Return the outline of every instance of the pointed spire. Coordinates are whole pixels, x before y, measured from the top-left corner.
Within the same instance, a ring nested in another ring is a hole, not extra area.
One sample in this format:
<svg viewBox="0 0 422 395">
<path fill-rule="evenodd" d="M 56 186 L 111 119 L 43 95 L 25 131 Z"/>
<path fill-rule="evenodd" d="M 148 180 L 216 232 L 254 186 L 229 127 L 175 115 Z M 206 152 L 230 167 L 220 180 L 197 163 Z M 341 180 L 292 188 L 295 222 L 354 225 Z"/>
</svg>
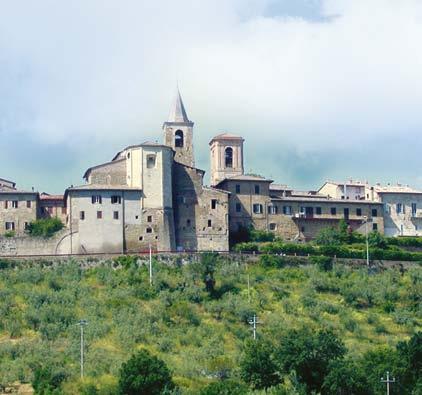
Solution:
<svg viewBox="0 0 422 395">
<path fill-rule="evenodd" d="M 174 122 L 181 123 L 190 122 L 186 113 L 182 99 L 180 93 L 179 89 L 177 86 L 177 91 L 175 99 L 170 110 L 170 112 L 167 123 L 168 122 L 172 123 Z"/>
</svg>

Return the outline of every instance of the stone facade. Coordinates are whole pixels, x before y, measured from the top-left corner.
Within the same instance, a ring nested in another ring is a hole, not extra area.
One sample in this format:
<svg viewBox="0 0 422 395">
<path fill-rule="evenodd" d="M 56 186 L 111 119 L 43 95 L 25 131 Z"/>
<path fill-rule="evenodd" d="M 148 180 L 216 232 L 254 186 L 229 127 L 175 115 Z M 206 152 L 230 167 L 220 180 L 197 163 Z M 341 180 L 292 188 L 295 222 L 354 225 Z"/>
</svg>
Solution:
<svg viewBox="0 0 422 395">
<path fill-rule="evenodd" d="M 40 214 L 42 218 L 57 218 L 61 220 L 63 224 L 67 224 L 67 208 L 64 199 L 64 195 L 51 195 L 44 192 L 40 194 L 39 198 Z"/>
<path fill-rule="evenodd" d="M 0 235 L 8 234 L 9 235 L 24 235 L 28 225 L 39 217 L 39 196 L 37 192 L 30 192 L 17 190 L 14 183 L 9 182 L 9 184 L 0 186 Z"/>
</svg>

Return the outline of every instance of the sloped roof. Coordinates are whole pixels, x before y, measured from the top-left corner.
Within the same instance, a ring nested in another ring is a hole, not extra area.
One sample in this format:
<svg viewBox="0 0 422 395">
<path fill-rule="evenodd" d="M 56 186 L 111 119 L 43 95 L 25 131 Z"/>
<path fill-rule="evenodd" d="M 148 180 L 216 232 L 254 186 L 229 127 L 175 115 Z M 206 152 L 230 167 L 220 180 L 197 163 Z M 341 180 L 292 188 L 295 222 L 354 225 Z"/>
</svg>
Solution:
<svg viewBox="0 0 422 395">
<path fill-rule="evenodd" d="M 183 103 L 179 89 L 177 89 L 176 95 L 171 107 L 167 122 L 172 123 L 190 123 L 191 121 L 189 120 Z"/>
<path fill-rule="evenodd" d="M 2 181 L 8 184 L 11 184 L 14 188 L 16 185 L 16 183 L 12 181 L 2 178 L 0 178 L 0 182 L 2 182 Z"/>
<path fill-rule="evenodd" d="M 415 194 L 422 194 L 422 191 L 420 190 L 413 189 L 413 188 L 407 185 L 402 185 L 398 184 L 400 185 L 386 185 L 388 186 L 375 185 L 374 188 L 375 191 L 380 194 L 385 193 L 385 194 L 390 193 L 394 193 Z"/>
</svg>

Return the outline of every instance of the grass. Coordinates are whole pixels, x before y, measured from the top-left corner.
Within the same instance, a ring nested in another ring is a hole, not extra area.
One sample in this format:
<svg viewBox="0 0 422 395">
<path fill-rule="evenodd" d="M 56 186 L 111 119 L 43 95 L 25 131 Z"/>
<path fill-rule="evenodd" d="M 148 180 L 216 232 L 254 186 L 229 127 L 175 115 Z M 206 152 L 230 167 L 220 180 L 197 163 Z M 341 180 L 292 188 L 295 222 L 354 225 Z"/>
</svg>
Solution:
<svg viewBox="0 0 422 395">
<path fill-rule="evenodd" d="M 353 269 L 339 265 L 329 272 L 320 271 L 316 266 L 273 268 L 235 263 L 216 259 L 214 273 L 216 284 L 214 293 L 206 293 L 203 281 L 203 268 L 199 265 L 171 267 L 154 263 L 154 286 L 150 287 L 148 281 L 148 269 L 132 260 L 122 268 L 114 269 L 113 261 L 93 269 L 82 270 L 72 261 L 57 268 L 43 268 L 37 265 L 0 270 L 0 385 L 16 381 L 31 382 L 36 366 L 48 364 L 66 371 L 66 379 L 62 386 L 65 394 L 80 393 L 83 385 L 79 379 L 79 328 L 74 324 L 81 318 L 87 319 L 86 383 L 95 383 L 100 394 L 114 394 L 120 364 L 129 358 L 133 351 L 142 347 L 164 359 L 173 372 L 175 381 L 184 394 L 196 394 L 202 386 L 222 375 L 238 377 L 238 363 L 245 340 L 251 337 L 251 331 L 246 321 L 253 313 L 257 314 L 261 323 L 258 329 L 258 336 L 275 339 L 286 329 L 308 326 L 312 328 L 332 328 L 344 341 L 351 355 L 356 357 L 379 346 L 394 346 L 398 341 L 405 340 L 421 328 L 422 318 L 419 304 L 422 297 L 422 270 L 417 266 L 402 275 L 398 271 L 387 270 L 369 276 L 365 269 Z M 249 293 L 247 287 L 248 274 L 251 287 Z"/>
</svg>

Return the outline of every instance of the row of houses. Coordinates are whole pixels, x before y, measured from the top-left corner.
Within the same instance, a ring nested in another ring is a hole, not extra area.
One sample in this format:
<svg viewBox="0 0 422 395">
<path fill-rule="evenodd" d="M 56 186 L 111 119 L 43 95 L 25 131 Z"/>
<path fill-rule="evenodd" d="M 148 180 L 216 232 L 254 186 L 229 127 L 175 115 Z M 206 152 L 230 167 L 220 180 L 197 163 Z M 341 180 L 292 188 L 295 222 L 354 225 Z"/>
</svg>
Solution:
<svg viewBox="0 0 422 395">
<path fill-rule="evenodd" d="M 127 147 L 117 153 L 110 161 L 88 168 L 84 175 L 85 184 L 67 188 L 62 196 L 19 190 L 14 182 L 0 179 L 0 235 L 24 235 L 29 223 L 39 218 L 59 217 L 65 225 L 60 251 L 68 253 L 121 252 L 146 250 L 150 246 L 158 250 L 228 250 L 230 236 L 247 226 L 270 231 L 287 240 L 306 241 L 312 239 L 325 227 L 338 225 L 339 221 L 345 220 L 350 228 L 359 232 L 376 231 L 389 236 L 422 236 L 422 192 L 405 185 L 371 185 L 367 182 L 352 180 L 341 182 L 326 181 L 319 189 L 311 191 L 298 191 L 259 175 L 245 174 L 244 169 L 244 138 L 226 132 L 213 137 L 210 142 L 210 174 L 211 186 L 204 185 L 204 170 L 196 168 L 193 146 L 193 122 L 188 119 L 179 91 L 167 119 L 163 126 L 163 143 L 147 142 Z"/>
</svg>

